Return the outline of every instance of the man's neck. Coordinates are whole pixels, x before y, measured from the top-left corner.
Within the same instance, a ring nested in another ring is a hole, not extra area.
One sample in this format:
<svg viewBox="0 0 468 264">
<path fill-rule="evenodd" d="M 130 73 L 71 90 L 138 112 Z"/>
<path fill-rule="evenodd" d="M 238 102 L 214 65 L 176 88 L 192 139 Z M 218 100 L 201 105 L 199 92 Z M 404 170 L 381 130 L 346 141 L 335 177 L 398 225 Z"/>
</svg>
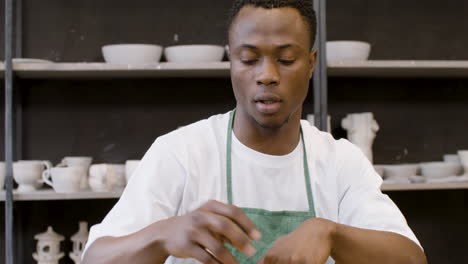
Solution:
<svg viewBox="0 0 468 264">
<path fill-rule="evenodd" d="M 285 155 L 291 153 L 296 148 L 300 138 L 300 128 L 301 108 L 295 113 L 293 114 L 287 122 L 278 128 L 266 128 L 262 127 L 254 120 L 246 114 L 241 112 L 243 110 L 237 110 L 235 116 L 233 130 L 235 135 L 243 144 L 256 151 L 271 155 Z"/>
</svg>

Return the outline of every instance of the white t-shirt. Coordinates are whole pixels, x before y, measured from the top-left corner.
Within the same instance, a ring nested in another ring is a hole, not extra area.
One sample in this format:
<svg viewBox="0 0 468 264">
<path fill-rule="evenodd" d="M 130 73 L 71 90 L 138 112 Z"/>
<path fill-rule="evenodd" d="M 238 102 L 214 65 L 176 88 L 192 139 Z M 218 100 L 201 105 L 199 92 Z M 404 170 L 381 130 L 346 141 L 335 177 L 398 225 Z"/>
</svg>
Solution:
<svg viewBox="0 0 468 264">
<path fill-rule="evenodd" d="M 226 142 L 229 113 L 210 117 L 157 138 L 132 176 L 120 199 L 101 223 L 92 227 L 86 249 L 98 238 L 106 236 L 123 236 L 136 232 L 157 221 L 171 217 L 183 215 L 196 209 L 209 200 L 216 200 L 227 203 L 226 169 Z M 404 217 L 389 197 L 380 191 L 382 180 L 362 152 L 347 140 L 336 140 L 329 134 L 320 131 L 303 119 L 301 122 L 307 154 L 315 211 L 317 216 L 342 224 L 369 229 L 394 232 L 409 238 L 419 245 L 418 240 L 408 226 Z M 268 155 L 250 149 L 233 136 L 232 162 L 233 204 L 239 207 L 259 208 L 274 211 L 288 210 L 295 211 L 308 211 L 308 206 L 303 166 L 303 151 L 301 141 L 292 153 L 281 156 Z M 192 259 L 179 259 L 171 256 L 165 263 L 200 263 Z M 335 263 L 331 258 L 326 263 Z"/>
</svg>

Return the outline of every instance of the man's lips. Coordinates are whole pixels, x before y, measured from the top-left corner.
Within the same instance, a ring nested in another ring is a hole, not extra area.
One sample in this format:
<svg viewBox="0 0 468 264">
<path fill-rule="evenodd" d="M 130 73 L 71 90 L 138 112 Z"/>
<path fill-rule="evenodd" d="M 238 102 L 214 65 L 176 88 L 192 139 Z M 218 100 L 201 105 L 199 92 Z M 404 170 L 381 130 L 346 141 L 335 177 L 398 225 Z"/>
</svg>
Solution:
<svg viewBox="0 0 468 264">
<path fill-rule="evenodd" d="M 265 114 L 273 114 L 277 112 L 281 106 L 282 101 L 280 97 L 274 94 L 262 94 L 255 96 L 254 99 L 255 104 L 258 111 Z"/>
</svg>

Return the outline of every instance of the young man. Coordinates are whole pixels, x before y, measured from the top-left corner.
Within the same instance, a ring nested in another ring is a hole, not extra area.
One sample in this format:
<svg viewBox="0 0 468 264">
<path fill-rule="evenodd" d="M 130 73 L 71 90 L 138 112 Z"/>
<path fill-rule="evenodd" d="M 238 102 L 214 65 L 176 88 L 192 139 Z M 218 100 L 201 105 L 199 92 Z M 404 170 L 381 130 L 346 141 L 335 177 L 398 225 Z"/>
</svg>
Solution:
<svg viewBox="0 0 468 264">
<path fill-rule="evenodd" d="M 119 201 L 102 222 L 92 228 L 83 262 L 88 264 L 121 263 L 149 264 L 164 263 L 334 263 L 426 263 L 424 253 L 401 213 L 391 200 L 380 192 L 381 180 L 363 154 L 347 140 L 336 140 L 301 120 L 302 105 L 306 97 L 316 58 L 316 52 L 312 50 L 316 24 L 311 0 L 236 0 L 229 32 L 232 83 L 237 103 L 236 110 L 195 123 L 158 138 L 146 154 Z"/>
</svg>

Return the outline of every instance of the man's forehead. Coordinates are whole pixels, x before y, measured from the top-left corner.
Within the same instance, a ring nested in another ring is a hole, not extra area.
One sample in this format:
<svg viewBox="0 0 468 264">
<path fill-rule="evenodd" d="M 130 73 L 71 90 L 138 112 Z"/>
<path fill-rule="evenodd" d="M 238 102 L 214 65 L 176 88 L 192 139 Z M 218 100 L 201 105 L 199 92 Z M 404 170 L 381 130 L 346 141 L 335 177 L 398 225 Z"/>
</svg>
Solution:
<svg viewBox="0 0 468 264">
<path fill-rule="evenodd" d="M 265 42 L 275 43 L 278 45 L 294 45 L 301 44 L 308 41 L 307 26 L 300 14 L 298 10 L 289 7 L 268 9 L 250 6 L 242 8 L 233 23 L 229 34 L 231 43 L 238 45 L 247 44 L 256 45 L 256 43 Z"/>
</svg>

